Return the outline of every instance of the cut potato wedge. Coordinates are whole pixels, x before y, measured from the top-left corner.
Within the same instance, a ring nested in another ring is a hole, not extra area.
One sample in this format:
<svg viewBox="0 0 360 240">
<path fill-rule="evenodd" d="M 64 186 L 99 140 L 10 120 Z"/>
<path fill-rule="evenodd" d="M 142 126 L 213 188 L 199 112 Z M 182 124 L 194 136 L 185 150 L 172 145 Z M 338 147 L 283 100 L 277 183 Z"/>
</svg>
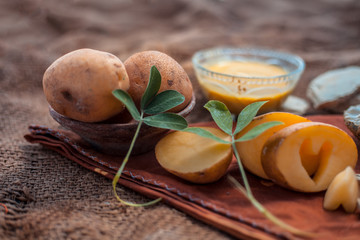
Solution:
<svg viewBox="0 0 360 240">
<path fill-rule="evenodd" d="M 335 177 L 329 186 L 326 192 L 323 205 L 325 210 L 336 210 L 341 204 L 346 212 L 351 213 L 355 211 L 357 206 L 358 191 L 358 184 L 356 176 L 354 171 L 351 167 L 347 167 L 347 168 L 335 176 Z"/>
<path fill-rule="evenodd" d="M 193 133 L 176 131 L 169 134 L 160 140 L 155 147 L 155 152 L 157 160 L 162 167 L 171 173 L 190 182 L 197 183 L 207 183 L 214 182 L 221 178 L 226 172 L 233 156 L 232 151 L 231 144 L 225 144 L 206 138 L 199 136 Z M 231 137 L 218 129 L 205 127 L 204 128 L 224 140 L 230 141 Z"/>
<path fill-rule="evenodd" d="M 261 158 L 263 167 L 268 177 L 278 184 L 287 188 L 304 192 L 318 192 L 326 189 L 337 174 L 342 171 L 348 166 L 354 168 L 357 161 L 357 148 L 352 138 L 346 133 L 337 127 L 327 124 L 316 122 L 304 122 L 291 125 L 282 129 L 269 138 L 265 144 L 263 149 Z"/>
<path fill-rule="evenodd" d="M 239 154 L 241 160 L 245 168 L 252 173 L 256 175 L 265 179 L 268 179 L 268 177 L 264 171 L 261 162 L 261 152 L 264 145 L 268 138 L 278 131 L 288 126 L 296 123 L 309 121 L 311 121 L 305 118 L 294 114 L 283 112 L 272 112 L 255 117 L 251 123 L 236 136 L 236 140 L 242 136 L 255 126 L 268 122 L 273 121 L 281 121 L 285 124 L 281 125 L 278 125 L 269 129 L 254 139 L 248 141 L 236 143 L 236 147 Z"/>
</svg>

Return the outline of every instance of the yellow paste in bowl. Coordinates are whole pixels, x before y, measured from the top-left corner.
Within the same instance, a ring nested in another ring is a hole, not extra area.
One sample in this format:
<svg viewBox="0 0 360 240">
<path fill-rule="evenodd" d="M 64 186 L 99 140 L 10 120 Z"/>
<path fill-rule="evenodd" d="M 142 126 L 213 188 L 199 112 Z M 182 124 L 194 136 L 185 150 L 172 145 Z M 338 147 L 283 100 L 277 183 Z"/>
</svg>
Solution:
<svg viewBox="0 0 360 240">
<path fill-rule="evenodd" d="M 231 112 L 237 114 L 246 106 L 251 103 L 258 101 L 263 101 L 268 100 L 269 102 L 264 105 L 260 110 L 260 112 L 267 112 L 278 109 L 289 94 L 292 89 L 289 89 L 286 83 L 282 82 L 260 85 L 243 84 L 236 82 L 223 82 L 211 79 L 200 80 L 200 82 L 206 95 L 210 99 L 218 100 L 226 104 Z M 261 77 L 268 78 L 287 74 L 287 71 L 279 66 L 267 64 L 267 63 L 247 61 L 248 62 L 228 60 L 229 61 L 221 61 L 207 65 L 206 68 L 214 72 L 236 76 L 238 78 L 242 77 L 247 78 L 256 77 L 261 79 Z"/>
<path fill-rule="evenodd" d="M 240 77 L 271 77 L 288 74 L 283 68 L 277 66 L 259 62 L 252 62 L 232 61 L 221 61 L 207 66 L 208 69 L 215 72 L 220 73 L 239 76 Z"/>
</svg>

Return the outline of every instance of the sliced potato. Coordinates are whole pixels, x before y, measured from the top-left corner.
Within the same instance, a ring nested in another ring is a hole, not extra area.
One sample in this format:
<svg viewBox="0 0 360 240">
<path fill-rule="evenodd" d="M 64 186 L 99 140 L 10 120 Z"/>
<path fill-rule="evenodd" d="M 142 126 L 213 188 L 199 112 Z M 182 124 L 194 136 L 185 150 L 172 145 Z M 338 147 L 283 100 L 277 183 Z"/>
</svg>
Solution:
<svg viewBox="0 0 360 240">
<path fill-rule="evenodd" d="M 305 192 L 316 192 L 325 190 L 336 175 L 348 166 L 354 168 L 357 161 L 357 148 L 352 138 L 346 133 L 337 127 L 327 124 L 316 122 L 304 122 L 291 125 L 282 129 L 269 138 L 264 146 L 261 157 L 263 168 L 268 177 L 280 185 L 295 190 Z"/>
<path fill-rule="evenodd" d="M 220 143 L 211 139 L 205 138 L 192 133 L 176 131 L 169 134 L 160 140 L 155 147 L 155 151 L 156 157 L 160 165 L 168 171 L 179 177 L 194 183 L 207 183 L 214 182 L 221 178 L 226 172 L 233 156 L 231 146 L 230 144 L 226 144 Z M 205 129 L 211 132 L 222 139 L 230 141 L 231 140 L 230 136 L 218 129 L 205 127 Z"/>
<path fill-rule="evenodd" d="M 346 212 L 351 213 L 355 211 L 357 206 L 357 202 L 358 194 L 359 189 L 357 179 L 354 171 L 351 167 L 347 167 L 347 168 L 335 176 L 335 177 L 329 186 L 326 192 L 323 205 L 325 210 L 333 210 L 337 209 L 341 204 Z"/>
<path fill-rule="evenodd" d="M 288 126 L 296 123 L 310 121 L 303 117 L 294 114 L 283 112 L 273 112 L 265 114 L 255 117 L 249 125 L 236 136 L 236 140 L 242 136 L 254 127 L 261 124 L 272 121 L 281 121 L 285 124 L 281 125 L 278 125 L 269 129 L 254 139 L 249 141 L 241 142 L 236 143 L 236 147 L 239 154 L 241 160 L 245 168 L 249 171 L 256 175 L 265 179 L 268 179 L 268 177 L 264 171 L 261 162 L 261 152 L 264 145 L 268 138 L 278 131 Z"/>
</svg>

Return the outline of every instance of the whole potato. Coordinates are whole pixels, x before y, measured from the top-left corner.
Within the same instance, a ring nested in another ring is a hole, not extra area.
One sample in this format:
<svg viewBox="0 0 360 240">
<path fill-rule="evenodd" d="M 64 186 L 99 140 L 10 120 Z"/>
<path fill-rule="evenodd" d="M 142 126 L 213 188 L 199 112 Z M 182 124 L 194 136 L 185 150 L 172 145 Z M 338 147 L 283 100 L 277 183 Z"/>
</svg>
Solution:
<svg viewBox="0 0 360 240">
<path fill-rule="evenodd" d="M 190 80 L 187 74 L 180 64 L 176 62 L 173 58 L 163 53 L 156 51 L 143 51 L 130 56 L 124 63 L 130 82 L 130 87 L 128 91 L 137 106 L 139 107 L 143 93 L 144 93 L 149 80 L 150 70 L 153 65 L 155 65 L 161 74 L 162 80 L 161 86 L 159 92 L 167 90 L 175 90 L 184 95 L 185 101 L 178 106 L 170 110 L 172 112 L 177 112 L 185 108 L 190 101 L 191 101 L 193 88 Z"/>
<path fill-rule="evenodd" d="M 44 74 L 43 79 L 43 89 L 47 100 L 52 108 L 59 113 L 73 119 L 85 122 L 97 122 L 105 120 L 119 113 L 124 109 L 124 105 L 112 95 L 112 91 L 116 89 L 122 89 L 126 91 L 129 87 L 129 79 L 123 63 L 115 56 L 109 53 L 90 49 L 80 49 L 69 53 L 61 57 L 51 64 Z"/>
</svg>

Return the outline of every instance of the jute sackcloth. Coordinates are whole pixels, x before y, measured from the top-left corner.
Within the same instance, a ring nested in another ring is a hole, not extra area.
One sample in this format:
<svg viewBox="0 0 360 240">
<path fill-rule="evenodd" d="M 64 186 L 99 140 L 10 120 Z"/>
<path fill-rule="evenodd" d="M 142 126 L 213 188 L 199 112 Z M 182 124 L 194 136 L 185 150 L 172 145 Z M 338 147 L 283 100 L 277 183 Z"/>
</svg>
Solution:
<svg viewBox="0 0 360 240">
<path fill-rule="evenodd" d="M 198 1 L 185 0 L 169 1 L 138 1 L 96 0 L 84 1 L 0 0 L 0 202 L 8 208 L 8 212 L 0 205 L 0 239 L 232 239 L 228 235 L 162 203 L 148 208 L 121 207 L 113 197 L 110 180 L 96 174 L 41 146 L 27 143 L 23 137 L 30 124 L 38 124 L 53 128 L 59 127 L 50 117 L 46 100 L 43 95 L 41 83 L 43 72 L 56 59 L 67 52 L 80 48 L 87 47 L 110 52 L 120 57 L 123 61 L 133 53 L 151 49 L 163 51 L 177 60 L 187 71 L 193 83 L 198 99 L 196 107 L 189 117 L 190 122 L 208 121 L 211 117 L 202 107 L 206 101 L 197 84 L 191 64 L 191 57 L 197 50 L 221 45 L 242 46 L 256 45 L 295 53 L 303 57 L 306 63 L 306 69 L 294 94 L 305 98 L 305 90 L 311 79 L 327 70 L 352 65 L 360 65 L 359 19 L 360 5 L 359 1 L 280 1 L 240 1 L 235 0 L 221 1 L 204 0 Z M 130 201 L 141 202 L 149 200 L 127 188 L 119 186 L 122 197 Z"/>
</svg>

